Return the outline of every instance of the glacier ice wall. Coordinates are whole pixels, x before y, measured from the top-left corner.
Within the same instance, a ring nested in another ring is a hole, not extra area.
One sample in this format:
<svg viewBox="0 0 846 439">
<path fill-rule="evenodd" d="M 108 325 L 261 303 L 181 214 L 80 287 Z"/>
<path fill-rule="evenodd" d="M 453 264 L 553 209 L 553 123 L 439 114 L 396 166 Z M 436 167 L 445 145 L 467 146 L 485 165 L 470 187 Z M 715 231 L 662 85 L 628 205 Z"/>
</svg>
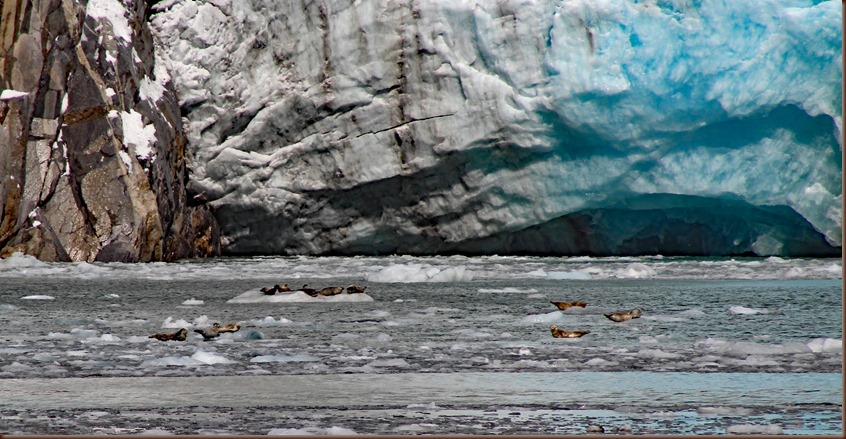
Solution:
<svg viewBox="0 0 846 439">
<path fill-rule="evenodd" d="M 152 5 L 152 23 L 164 61 L 171 65 L 194 159 L 190 187 L 197 201 L 212 204 L 230 254 L 528 253 L 545 254 L 838 255 L 841 250 L 842 201 L 841 3 L 798 0 L 723 1 L 719 0 L 564 0 L 539 2 L 526 0 L 320 0 L 277 2 L 265 0 L 164 1 Z"/>
</svg>

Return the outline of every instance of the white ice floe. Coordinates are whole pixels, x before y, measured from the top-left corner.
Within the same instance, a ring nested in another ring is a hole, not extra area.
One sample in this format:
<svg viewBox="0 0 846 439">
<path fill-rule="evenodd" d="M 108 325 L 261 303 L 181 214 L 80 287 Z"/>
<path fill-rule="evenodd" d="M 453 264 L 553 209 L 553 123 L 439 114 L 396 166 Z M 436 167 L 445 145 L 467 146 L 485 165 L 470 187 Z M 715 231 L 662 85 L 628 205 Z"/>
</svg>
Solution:
<svg viewBox="0 0 846 439">
<path fill-rule="evenodd" d="M 744 315 L 767 314 L 780 314 L 783 312 L 776 310 L 756 309 L 737 305 L 729 307 L 729 312 L 733 314 Z"/>
<path fill-rule="evenodd" d="M 190 356 L 171 356 L 146 360 L 141 363 L 141 368 L 150 368 L 166 366 L 194 366 L 203 365 L 226 364 L 236 363 L 220 354 L 199 350 Z"/>
<path fill-rule="evenodd" d="M 54 296 L 44 295 L 30 295 L 22 297 L 21 296 L 21 300 L 54 300 Z"/>
<path fill-rule="evenodd" d="M 318 303 L 325 302 L 372 302 L 373 298 L 365 293 L 359 293 L 349 294 L 345 292 L 343 293 L 331 296 L 320 296 L 312 297 L 301 291 L 297 291 L 286 293 L 279 293 L 272 295 L 266 295 L 258 289 L 253 289 L 245 292 L 227 301 L 226 303 L 281 303 L 304 302 L 314 302 Z"/>
<path fill-rule="evenodd" d="M 559 311 L 550 311 L 552 312 L 545 313 L 528 315 L 522 318 L 519 322 L 528 324 L 537 323 L 547 323 L 559 321 L 564 318 L 564 314 Z"/>
<path fill-rule="evenodd" d="M 566 272 L 558 271 L 552 271 L 547 273 L 546 274 L 546 278 L 550 280 L 589 280 L 593 279 L 590 273 L 583 271 L 570 271 Z"/>
<path fill-rule="evenodd" d="M 471 270 L 467 270 L 463 265 L 444 267 L 437 267 L 425 264 L 420 264 L 411 263 L 407 264 L 397 264 L 386 267 L 375 273 L 367 274 L 366 279 L 370 282 L 399 283 L 442 282 L 456 282 L 469 281 L 473 280 L 474 274 Z"/>
<path fill-rule="evenodd" d="M 271 435 L 350 435 L 356 435 L 357 433 L 353 430 L 346 428 L 334 426 L 324 428 L 315 427 L 293 428 L 278 428 L 272 429 L 266 434 Z"/>
<path fill-rule="evenodd" d="M 812 340 L 806 345 L 815 353 L 824 352 L 842 352 L 842 339 L 825 338 L 816 338 Z"/>
<path fill-rule="evenodd" d="M 732 425 L 726 428 L 726 434 L 756 434 L 779 435 L 783 433 L 782 427 L 777 425 L 768 425 L 746 424 L 740 424 L 736 425 Z"/>
<path fill-rule="evenodd" d="M 186 300 L 182 302 L 182 305 L 195 306 L 204 304 L 204 300 L 199 300 L 192 297 L 191 298 Z"/>
<path fill-rule="evenodd" d="M 701 407 L 696 410 L 697 413 L 701 415 L 729 416 L 744 416 L 752 414 L 754 412 L 750 409 L 738 407 L 724 407 L 720 406 L 718 407 Z"/>
<path fill-rule="evenodd" d="M 307 355 L 261 355 L 252 358 L 249 362 L 256 363 L 286 362 L 308 362 L 319 361 L 319 358 L 313 356 Z"/>
<path fill-rule="evenodd" d="M 704 348 L 719 354 L 731 357 L 745 357 L 755 355 L 767 356 L 776 355 L 807 353 L 812 352 L 812 348 L 808 344 L 797 342 L 788 342 L 780 344 L 770 344 L 742 341 L 729 341 L 725 340 L 708 338 L 695 344 Z"/>
<path fill-rule="evenodd" d="M 172 316 L 167 317 L 162 324 L 161 328 L 168 328 L 172 329 L 187 328 L 197 326 L 210 326 L 211 322 L 208 316 L 202 315 L 194 319 L 194 320 L 190 323 L 183 319 L 178 319 L 174 320 Z"/>
<path fill-rule="evenodd" d="M 260 327 L 267 327 L 287 325 L 292 323 L 292 321 L 281 316 L 278 320 L 271 316 L 267 316 L 262 319 L 250 320 L 244 323 L 250 325 Z"/>
<path fill-rule="evenodd" d="M 479 288 L 477 291 L 481 293 L 536 293 L 539 291 L 533 288 L 527 289 L 511 287 L 505 287 L 503 288 L 494 289 L 488 288 Z"/>
</svg>

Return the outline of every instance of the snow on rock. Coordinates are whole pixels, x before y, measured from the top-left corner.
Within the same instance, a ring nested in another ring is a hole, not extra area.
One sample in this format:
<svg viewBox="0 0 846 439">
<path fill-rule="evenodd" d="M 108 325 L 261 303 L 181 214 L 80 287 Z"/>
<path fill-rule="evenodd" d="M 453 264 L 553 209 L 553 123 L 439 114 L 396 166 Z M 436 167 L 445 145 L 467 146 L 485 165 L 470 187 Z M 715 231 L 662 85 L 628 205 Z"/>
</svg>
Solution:
<svg viewBox="0 0 846 439">
<path fill-rule="evenodd" d="M 297 254 L 507 253 L 570 254 L 839 255 L 842 240 L 841 137 L 841 63 L 841 3 L 788 0 L 768 3 L 709 0 L 701 2 L 641 2 L 630 0 L 535 2 L 522 0 L 424 1 L 331 0 L 326 2 L 253 0 L 233 2 L 166 1 L 151 18 L 162 55 L 171 61 L 194 160 L 190 188 L 214 206 L 228 253 Z M 618 275 L 635 278 L 651 275 L 640 267 L 630 267 Z"/>
<path fill-rule="evenodd" d="M 0 94 L 0 101 L 4 101 L 22 98 L 23 97 L 29 95 L 29 92 L 17 91 L 18 90 L 4 89 Z"/>
</svg>

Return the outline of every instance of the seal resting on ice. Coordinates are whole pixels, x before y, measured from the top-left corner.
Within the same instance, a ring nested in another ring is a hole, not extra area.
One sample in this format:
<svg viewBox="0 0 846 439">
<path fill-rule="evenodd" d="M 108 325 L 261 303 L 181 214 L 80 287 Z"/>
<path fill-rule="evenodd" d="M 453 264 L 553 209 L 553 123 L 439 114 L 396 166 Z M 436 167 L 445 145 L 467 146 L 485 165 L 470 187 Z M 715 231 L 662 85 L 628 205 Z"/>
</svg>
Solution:
<svg viewBox="0 0 846 439">
<path fill-rule="evenodd" d="M 568 331 L 557 328 L 554 324 L 550 328 L 551 333 L 554 338 L 578 338 L 590 333 L 590 331 Z"/>
<path fill-rule="evenodd" d="M 635 308 L 630 310 L 626 311 L 617 312 L 604 314 L 607 318 L 613 321 L 618 322 L 622 322 L 630 320 L 641 317 L 642 313 L 642 308 Z"/>
<path fill-rule="evenodd" d="M 219 323 L 215 322 L 210 328 L 202 329 L 195 329 L 194 332 L 198 333 L 203 336 L 204 340 L 210 340 L 219 336 L 221 327 Z"/>
<path fill-rule="evenodd" d="M 339 294 L 343 292 L 345 290 L 341 287 L 328 287 L 320 290 L 319 290 L 317 294 L 321 296 L 331 296 Z"/>
<path fill-rule="evenodd" d="M 158 340 L 165 341 L 185 341 L 187 338 L 187 333 L 188 333 L 186 328 L 181 328 L 180 330 L 174 333 L 158 333 L 150 335 L 148 338 L 154 338 Z"/>
<path fill-rule="evenodd" d="M 554 301 L 550 301 L 550 303 L 556 306 L 560 310 L 565 310 L 572 307 L 581 307 L 583 308 L 587 306 L 587 302 L 577 301 L 568 302 Z"/>
<path fill-rule="evenodd" d="M 368 286 L 355 285 L 351 285 L 346 288 L 347 294 L 363 293 L 367 287 Z"/>
<path fill-rule="evenodd" d="M 298 290 L 303 292 L 308 295 L 312 297 L 316 297 L 318 295 L 318 291 L 314 289 L 309 287 L 308 284 L 304 284 L 303 287 Z"/>
<path fill-rule="evenodd" d="M 236 323 L 229 323 L 231 324 L 222 325 L 218 327 L 218 333 L 236 332 L 241 329 L 241 325 Z"/>
<path fill-rule="evenodd" d="M 263 293 L 267 295 L 273 295 L 279 292 L 290 292 L 291 290 L 287 283 L 282 286 L 278 285 L 280 284 L 276 284 L 272 287 L 263 287 L 259 290 Z"/>
</svg>

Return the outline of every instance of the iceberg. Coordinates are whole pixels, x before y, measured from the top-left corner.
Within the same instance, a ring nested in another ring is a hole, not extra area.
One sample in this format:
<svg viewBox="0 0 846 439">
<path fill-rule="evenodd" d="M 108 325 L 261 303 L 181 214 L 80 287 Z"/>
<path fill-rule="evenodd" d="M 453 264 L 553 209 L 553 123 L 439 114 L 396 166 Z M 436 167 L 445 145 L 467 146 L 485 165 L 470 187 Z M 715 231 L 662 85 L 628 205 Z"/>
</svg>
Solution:
<svg viewBox="0 0 846 439">
<path fill-rule="evenodd" d="M 834 1 L 788 0 L 729 1 L 725 0 L 566 0 L 538 2 L 526 0 L 318 1 L 219 0 L 151 3 L 149 20 L 157 41 L 156 56 L 169 66 L 185 122 L 193 170 L 187 187 L 195 203 L 210 203 L 220 227 L 224 254 L 471 254 L 836 256 L 842 250 L 842 4 Z"/>
</svg>

